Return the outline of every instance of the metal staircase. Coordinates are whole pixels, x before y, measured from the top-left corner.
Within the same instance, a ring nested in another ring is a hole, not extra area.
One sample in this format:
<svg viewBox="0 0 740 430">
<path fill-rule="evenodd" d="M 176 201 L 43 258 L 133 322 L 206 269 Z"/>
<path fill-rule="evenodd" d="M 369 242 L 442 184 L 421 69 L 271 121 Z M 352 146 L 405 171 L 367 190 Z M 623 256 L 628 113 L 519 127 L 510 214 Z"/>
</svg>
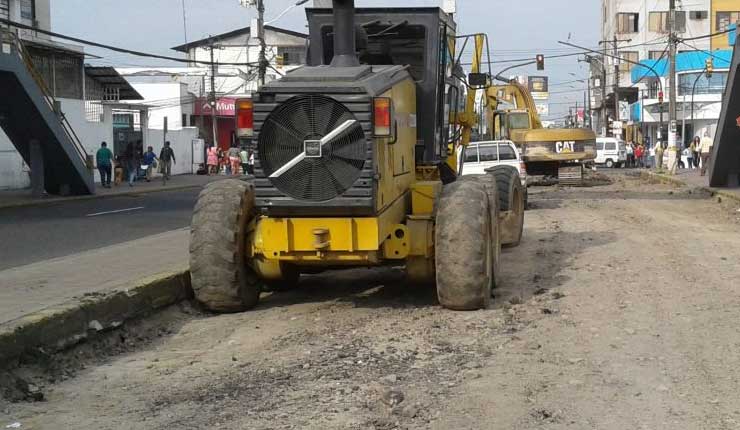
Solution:
<svg viewBox="0 0 740 430">
<path fill-rule="evenodd" d="M 33 65 L 30 55 L 20 38 L 12 32 L 0 30 L 0 126 L 31 169 L 32 174 L 43 180 L 43 186 L 48 193 L 66 195 L 94 194 L 95 190 L 94 177 L 92 171 L 92 160 L 62 112 L 58 101 L 53 97 Z M 43 174 L 39 171 L 38 166 L 42 166 Z"/>
</svg>

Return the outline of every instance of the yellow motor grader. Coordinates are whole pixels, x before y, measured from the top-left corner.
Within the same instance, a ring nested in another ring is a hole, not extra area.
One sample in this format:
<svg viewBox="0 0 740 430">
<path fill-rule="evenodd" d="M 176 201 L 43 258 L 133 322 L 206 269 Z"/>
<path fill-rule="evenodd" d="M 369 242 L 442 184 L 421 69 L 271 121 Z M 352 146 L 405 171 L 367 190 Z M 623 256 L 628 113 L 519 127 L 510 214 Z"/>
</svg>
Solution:
<svg viewBox="0 0 740 430">
<path fill-rule="evenodd" d="M 249 101 L 238 102 L 237 135 L 255 142 L 255 173 L 246 180 L 225 180 L 211 183 L 202 190 L 194 211 L 191 230 L 190 257 L 192 285 L 197 299 L 209 310 L 232 313 L 255 307 L 263 289 L 279 290 L 294 287 L 301 275 L 332 269 L 388 265 L 405 266 L 410 282 L 435 283 L 441 306 L 461 311 L 487 307 L 501 268 L 499 264 L 501 246 L 518 244 L 523 233 L 523 192 L 516 168 L 497 168 L 484 175 L 458 177 L 457 147 L 467 144 L 477 116 L 473 110 L 476 92 L 490 84 L 490 76 L 478 72 L 485 35 L 457 36 L 455 22 L 439 8 L 355 8 L 353 0 L 334 0 L 332 9 L 307 9 L 310 43 L 309 63 L 262 87 Z M 460 66 L 461 50 L 471 39 L 475 50 L 473 72 L 465 77 Z"/>
</svg>

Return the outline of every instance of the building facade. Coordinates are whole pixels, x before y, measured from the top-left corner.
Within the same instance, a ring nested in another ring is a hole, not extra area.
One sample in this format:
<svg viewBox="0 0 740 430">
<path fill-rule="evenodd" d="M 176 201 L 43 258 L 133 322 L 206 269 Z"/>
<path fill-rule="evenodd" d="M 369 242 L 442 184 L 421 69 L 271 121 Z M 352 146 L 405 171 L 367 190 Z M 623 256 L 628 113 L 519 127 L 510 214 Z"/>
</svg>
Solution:
<svg viewBox="0 0 740 430">
<path fill-rule="evenodd" d="M 596 90 L 593 105 L 597 133 L 612 134 L 614 122 L 623 125 L 631 120 L 629 106 L 643 99 L 657 99 L 661 84 L 650 69 L 633 64 L 646 60 L 658 61 L 668 57 L 668 30 L 669 0 L 602 0 L 602 26 L 600 48 L 605 54 L 591 62 L 592 84 Z M 679 37 L 688 38 L 709 35 L 714 27 L 717 9 L 713 0 L 694 0 L 690 2 L 677 0 L 676 24 Z M 712 49 L 712 39 L 707 37 L 680 44 L 677 49 L 679 53 Z M 647 71 L 635 82 L 632 78 L 634 67 Z M 735 3 L 740 11 L 740 0 L 725 3 Z M 663 85 L 662 90 L 667 95 L 669 90 Z M 617 134 L 625 129 L 617 127 Z"/>
<path fill-rule="evenodd" d="M 186 83 L 191 97 L 185 101 L 190 105 L 191 125 L 196 125 L 200 129 L 200 134 L 209 144 L 215 140 L 220 148 L 227 149 L 234 142 L 233 133 L 235 129 L 235 103 L 238 98 L 248 97 L 259 88 L 258 65 L 261 48 L 259 39 L 255 37 L 251 28 L 247 27 L 192 42 L 172 48 L 185 54 L 192 63 L 185 74 L 179 74 L 171 79 Z M 266 82 L 276 79 L 293 69 L 306 63 L 308 35 L 267 25 L 265 29 L 265 55 L 268 65 L 265 78 Z M 215 94 L 216 125 L 213 127 L 213 118 L 209 95 Z M 199 75 L 194 70 L 202 70 Z M 212 68 L 211 61 L 215 63 Z"/>
<path fill-rule="evenodd" d="M 87 154 L 94 154 L 102 141 L 106 141 L 116 154 L 122 154 L 129 143 L 138 143 L 143 146 L 150 142 L 158 149 L 164 137 L 161 130 L 150 130 L 148 126 L 149 108 L 139 102 L 144 98 L 113 67 L 99 67 L 85 64 L 85 53 L 82 47 L 55 41 L 37 30 L 51 31 L 50 0 L 0 0 L 0 17 L 14 22 L 33 27 L 38 30 L 21 29 L 12 25 L 0 25 L 0 40 L 18 36 L 28 54 L 42 91 L 57 103 L 60 114 L 66 118 Z M 30 186 L 30 170 L 4 131 L 0 128 L 0 189 L 21 189 Z M 192 155 L 192 141 L 197 135 L 196 128 L 184 128 L 167 135 L 179 160 L 189 160 Z M 174 173 L 191 173 L 192 167 L 186 162 L 177 166 Z"/>
</svg>

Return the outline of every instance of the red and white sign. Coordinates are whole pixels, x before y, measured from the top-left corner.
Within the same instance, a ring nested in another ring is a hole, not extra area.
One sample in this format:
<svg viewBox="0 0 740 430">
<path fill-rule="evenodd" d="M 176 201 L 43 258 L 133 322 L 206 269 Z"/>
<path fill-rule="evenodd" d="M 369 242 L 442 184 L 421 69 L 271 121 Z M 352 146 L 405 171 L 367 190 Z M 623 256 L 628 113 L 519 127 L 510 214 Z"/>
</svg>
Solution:
<svg viewBox="0 0 740 430">
<path fill-rule="evenodd" d="M 216 110 L 217 117 L 218 116 L 234 117 L 236 113 L 235 104 L 236 106 L 236 99 L 232 98 L 224 98 L 226 97 L 217 99 Z M 194 107 L 194 115 L 212 115 L 212 109 L 207 99 L 203 98 L 200 98 L 196 100 Z"/>
</svg>

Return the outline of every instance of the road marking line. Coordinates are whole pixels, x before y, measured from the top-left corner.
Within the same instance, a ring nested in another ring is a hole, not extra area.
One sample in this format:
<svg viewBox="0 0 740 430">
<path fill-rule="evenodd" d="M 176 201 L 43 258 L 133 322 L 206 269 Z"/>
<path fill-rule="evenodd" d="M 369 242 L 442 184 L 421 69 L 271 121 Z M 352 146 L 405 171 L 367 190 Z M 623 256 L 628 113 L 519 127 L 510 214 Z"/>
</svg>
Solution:
<svg viewBox="0 0 740 430">
<path fill-rule="evenodd" d="M 144 209 L 144 207 L 135 207 L 133 208 L 129 208 L 111 211 L 101 212 L 91 214 L 87 214 L 86 217 L 92 217 L 104 215 L 109 214 L 114 214 L 118 213 L 127 212 Z"/>
</svg>

